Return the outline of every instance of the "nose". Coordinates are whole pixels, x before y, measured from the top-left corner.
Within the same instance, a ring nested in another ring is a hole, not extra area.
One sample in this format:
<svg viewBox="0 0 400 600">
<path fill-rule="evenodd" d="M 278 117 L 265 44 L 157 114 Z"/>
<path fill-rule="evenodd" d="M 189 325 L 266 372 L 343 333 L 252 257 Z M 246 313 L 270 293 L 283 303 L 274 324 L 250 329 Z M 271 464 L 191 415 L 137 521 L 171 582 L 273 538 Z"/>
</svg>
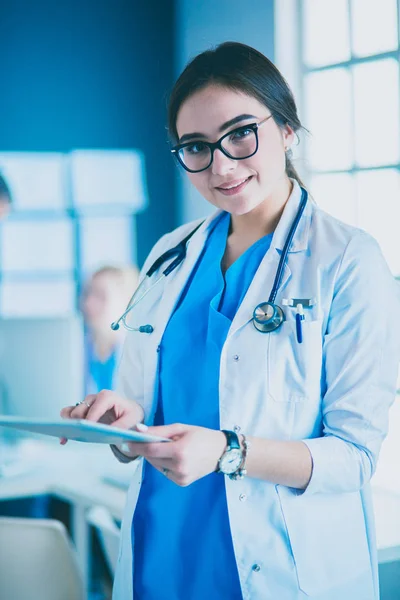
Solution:
<svg viewBox="0 0 400 600">
<path fill-rule="evenodd" d="M 226 156 L 219 148 L 214 151 L 213 161 L 211 166 L 213 174 L 218 175 L 224 175 L 235 170 L 237 161 Z"/>
</svg>

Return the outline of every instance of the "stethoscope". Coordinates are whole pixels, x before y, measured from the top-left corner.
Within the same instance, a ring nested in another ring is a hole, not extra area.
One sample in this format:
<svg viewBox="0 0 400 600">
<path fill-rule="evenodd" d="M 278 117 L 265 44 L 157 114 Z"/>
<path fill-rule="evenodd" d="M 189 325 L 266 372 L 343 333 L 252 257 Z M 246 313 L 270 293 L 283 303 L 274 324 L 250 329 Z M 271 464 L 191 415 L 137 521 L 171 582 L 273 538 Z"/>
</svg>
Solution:
<svg viewBox="0 0 400 600">
<path fill-rule="evenodd" d="M 114 331 L 119 329 L 121 320 L 126 330 L 150 334 L 154 331 L 153 325 L 148 324 L 137 327 L 132 327 L 127 324 L 126 317 L 162 279 L 174 271 L 183 261 L 186 257 L 187 249 L 187 243 L 203 223 L 201 223 L 178 244 L 161 255 L 150 268 L 130 300 L 126 310 L 111 326 Z M 252 321 L 256 329 L 262 333 L 269 333 L 278 329 L 286 318 L 281 307 L 274 302 L 282 279 L 284 267 L 290 246 L 307 203 L 308 194 L 302 187 L 302 194 L 298 211 L 291 227 L 282 251 L 274 282 L 268 301 L 257 305 L 253 312 Z M 147 289 L 140 295 L 145 283 L 164 263 L 172 258 L 174 259 Z M 302 343 L 301 322 L 305 317 L 301 309 L 297 312 L 296 319 L 297 342 Z"/>
</svg>

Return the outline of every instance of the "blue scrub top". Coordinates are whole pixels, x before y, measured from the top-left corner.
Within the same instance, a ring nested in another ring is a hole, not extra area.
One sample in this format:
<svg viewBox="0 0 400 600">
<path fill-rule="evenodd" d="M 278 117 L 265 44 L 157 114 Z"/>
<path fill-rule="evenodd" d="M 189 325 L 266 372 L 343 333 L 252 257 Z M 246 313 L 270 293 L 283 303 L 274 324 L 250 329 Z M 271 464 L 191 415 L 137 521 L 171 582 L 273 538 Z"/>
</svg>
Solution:
<svg viewBox="0 0 400 600">
<path fill-rule="evenodd" d="M 146 462 L 143 481 L 132 525 L 134 536 L 134 600 L 183 600 L 219 600 L 227 598 L 231 600 L 242 600 L 242 596 L 229 525 L 224 475 L 212 473 L 184 488 L 178 486 Z M 229 213 L 222 213 L 209 236 L 204 248 L 166 328 L 160 347 L 158 369 L 158 400 L 155 424 L 169 424 L 177 422 L 220 430 L 219 407 L 219 375 L 221 351 L 233 318 L 245 295 L 262 259 L 270 246 L 272 234 L 260 239 L 232 264 L 223 276 L 220 265 L 225 250 L 230 221 Z"/>
<path fill-rule="evenodd" d="M 96 354 L 91 340 L 87 336 L 86 341 L 86 359 L 85 390 L 86 394 L 93 393 L 97 393 L 104 389 L 112 390 L 115 371 L 117 366 L 117 350 L 114 350 L 106 360 L 101 360 Z"/>
</svg>

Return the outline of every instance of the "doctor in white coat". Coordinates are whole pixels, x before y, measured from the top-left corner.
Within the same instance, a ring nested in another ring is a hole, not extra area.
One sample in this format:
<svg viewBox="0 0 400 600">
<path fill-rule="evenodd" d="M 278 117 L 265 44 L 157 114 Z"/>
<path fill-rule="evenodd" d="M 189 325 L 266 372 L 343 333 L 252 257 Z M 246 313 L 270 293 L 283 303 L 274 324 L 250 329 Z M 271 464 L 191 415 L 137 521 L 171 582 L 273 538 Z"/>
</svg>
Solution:
<svg viewBox="0 0 400 600">
<path fill-rule="evenodd" d="M 198 598 L 261 600 L 375 600 L 379 599 L 376 549 L 370 483 L 388 425 L 388 410 L 394 398 L 399 356 L 399 307 L 394 282 L 375 240 L 365 232 L 344 224 L 327 214 L 308 196 L 290 161 L 290 147 L 300 124 L 292 94 L 281 75 L 265 56 L 241 43 L 226 43 L 193 59 L 178 80 L 170 98 L 169 126 L 175 154 L 191 182 L 218 211 L 203 222 L 186 224 L 159 240 L 142 269 L 142 296 L 172 259 L 145 280 L 145 273 L 160 256 L 193 233 L 186 245 L 186 258 L 133 308 L 127 319 L 132 326 L 152 325 L 128 335 L 120 368 L 118 393 L 105 391 L 86 397 L 80 406 L 63 409 L 63 417 L 106 421 L 122 427 L 143 430 L 170 438 L 169 443 L 133 444 L 112 450 L 123 461 L 136 460 L 137 468 L 129 490 L 122 528 L 120 555 L 114 587 L 114 600 L 194 600 Z M 276 277 L 283 256 L 282 273 Z M 276 282 L 276 297 L 270 296 Z"/>
</svg>

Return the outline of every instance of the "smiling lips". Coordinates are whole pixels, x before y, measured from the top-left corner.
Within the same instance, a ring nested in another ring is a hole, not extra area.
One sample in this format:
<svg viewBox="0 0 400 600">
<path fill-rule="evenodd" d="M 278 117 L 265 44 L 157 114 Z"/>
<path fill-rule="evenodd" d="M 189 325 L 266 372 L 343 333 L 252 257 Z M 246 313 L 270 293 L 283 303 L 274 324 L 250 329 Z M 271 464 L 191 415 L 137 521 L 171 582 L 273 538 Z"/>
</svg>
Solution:
<svg viewBox="0 0 400 600">
<path fill-rule="evenodd" d="M 250 175 L 249 177 L 239 180 L 232 181 L 227 183 L 223 186 L 215 187 L 218 191 L 225 195 L 234 195 L 242 191 L 242 190 L 252 178 Z"/>
</svg>

